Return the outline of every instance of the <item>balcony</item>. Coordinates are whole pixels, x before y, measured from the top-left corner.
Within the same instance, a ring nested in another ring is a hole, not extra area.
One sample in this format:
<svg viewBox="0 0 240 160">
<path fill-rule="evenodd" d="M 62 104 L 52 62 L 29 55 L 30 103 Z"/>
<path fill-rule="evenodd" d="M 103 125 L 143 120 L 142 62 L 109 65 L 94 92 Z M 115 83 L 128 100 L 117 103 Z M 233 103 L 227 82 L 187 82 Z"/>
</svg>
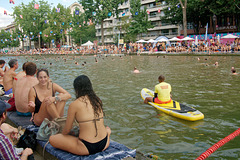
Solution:
<svg viewBox="0 0 240 160">
<path fill-rule="evenodd" d="M 149 16 L 149 21 L 157 21 L 161 20 L 160 15 L 161 14 L 156 14 L 158 15 L 153 15 Z"/>
<path fill-rule="evenodd" d="M 105 38 L 104 41 L 104 43 L 114 43 L 114 42 L 113 38 Z"/>
<path fill-rule="evenodd" d="M 150 3 L 157 1 L 155 0 L 141 0 L 141 3 L 142 5 Z"/>
<path fill-rule="evenodd" d="M 121 5 L 118 7 L 119 10 L 122 9 L 130 8 L 130 4 L 128 3 Z"/>
<path fill-rule="evenodd" d="M 111 23 L 104 23 L 103 26 L 103 28 L 112 28 L 113 26 L 113 24 Z M 100 25 L 100 27 L 101 27 L 101 26 Z"/>
<path fill-rule="evenodd" d="M 158 30 L 169 29 L 176 29 L 179 28 L 175 25 L 168 25 L 164 26 L 160 25 L 157 25 L 153 28 L 147 30 L 150 31 Z"/>
</svg>

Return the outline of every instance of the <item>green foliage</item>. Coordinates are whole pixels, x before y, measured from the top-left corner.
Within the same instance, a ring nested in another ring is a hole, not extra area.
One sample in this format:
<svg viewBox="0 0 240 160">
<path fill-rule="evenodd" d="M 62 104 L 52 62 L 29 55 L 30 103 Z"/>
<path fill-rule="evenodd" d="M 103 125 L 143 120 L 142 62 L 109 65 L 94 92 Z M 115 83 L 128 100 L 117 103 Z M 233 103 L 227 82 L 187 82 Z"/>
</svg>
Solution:
<svg viewBox="0 0 240 160">
<path fill-rule="evenodd" d="M 26 5 L 22 3 L 21 5 L 14 7 L 14 10 L 13 15 L 15 19 L 16 24 L 21 26 L 20 27 L 22 28 L 23 32 L 22 34 L 27 34 L 25 35 L 30 36 L 34 38 L 32 40 L 36 41 L 39 34 L 39 32 L 43 32 L 48 26 L 49 25 L 44 22 L 47 20 L 48 20 L 48 16 L 50 11 L 50 5 L 46 2 L 42 0 L 41 0 L 38 2 L 37 2 L 34 0 L 32 1 Z M 35 9 L 34 6 L 34 4 L 39 4 L 39 9 Z"/>
<path fill-rule="evenodd" d="M 128 29 L 128 36 L 136 37 L 139 34 L 143 33 L 147 33 L 148 29 L 153 28 L 150 21 L 148 21 L 148 15 L 146 9 L 147 8 L 141 9 L 141 1 L 139 0 L 130 0 L 130 7 L 131 7 L 130 11 L 132 15 L 132 20 Z"/>
<path fill-rule="evenodd" d="M 89 18 L 87 22 L 86 19 L 86 14 L 80 12 L 78 8 L 75 8 L 77 9 L 73 12 L 75 13 L 75 11 L 79 11 L 79 15 L 74 14 L 71 19 L 72 24 L 71 25 L 70 34 L 73 39 L 74 39 L 75 43 L 79 45 L 88 41 L 88 40 L 92 41 L 96 40 L 96 34 L 95 25 L 91 23 L 91 21 Z"/>
<path fill-rule="evenodd" d="M 9 48 L 14 47 L 18 47 L 19 45 L 19 40 L 16 32 L 14 32 L 11 34 L 10 32 L 6 32 L 3 30 L 1 30 L 0 35 L 0 49 L 6 48 L 7 47 L 11 47 Z"/>
<path fill-rule="evenodd" d="M 43 39 L 47 39 L 49 43 L 53 38 L 58 44 L 64 35 L 65 37 L 67 29 L 71 28 L 70 27 L 71 21 L 71 12 L 69 8 L 65 8 L 63 5 L 59 4 L 58 3 L 57 8 L 60 8 L 60 12 L 56 12 L 56 8 L 52 8 L 52 9 L 49 15 L 48 14 L 49 23 L 49 27 L 46 33 L 47 33 L 48 37 L 47 37 Z"/>
<path fill-rule="evenodd" d="M 217 17 L 221 15 L 231 16 L 235 16 L 235 20 L 240 18 L 240 10 L 236 5 L 240 6 L 240 2 L 235 0 L 227 0 L 229 1 L 223 0 L 189 0 L 187 6 L 187 22 L 193 24 L 194 30 L 197 35 L 201 25 L 205 26 L 208 23 L 210 23 L 210 17 L 211 17 L 215 14 Z M 162 10 L 164 12 L 165 16 L 161 18 L 162 22 L 167 23 L 178 24 L 182 24 L 183 22 L 181 5 L 179 3 L 181 1 L 179 0 L 166 0 L 167 4 L 167 7 Z M 239 24 L 235 25 L 239 27 Z M 179 7 L 178 7 L 178 3 Z"/>
<path fill-rule="evenodd" d="M 101 24 L 101 30 L 103 34 L 103 20 L 112 16 L 116 16 L 115 15 L 118 17 L 119 10 L 118 9 L 118 4 L 120 4 L 124 1 L 122 0 L 79 0 L 79 2 L 83 7 L 85 11 L 86 17 L 84 17 L 88 20 L 91 19 L 96 23 Z M 103 36 L 105 35 L 101 34 L 102 44 L 104 44 L 104 40 Z"/>
</svg>

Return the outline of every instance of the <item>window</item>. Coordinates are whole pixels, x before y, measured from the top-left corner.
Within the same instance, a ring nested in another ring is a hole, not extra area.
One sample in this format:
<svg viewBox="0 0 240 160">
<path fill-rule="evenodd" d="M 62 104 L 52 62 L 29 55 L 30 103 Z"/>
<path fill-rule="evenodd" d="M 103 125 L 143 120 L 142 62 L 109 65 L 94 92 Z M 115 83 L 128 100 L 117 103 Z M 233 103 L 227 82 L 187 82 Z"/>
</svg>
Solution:
<svg viewBox="0 0 240 160">
<path fill-rule="evenodd" d="M 150 12 L 150 17 L 156 17 L 157 13 L 158 12 Z"/>
<path fill-rule="evenodd" d="M 161 31 L 162 35 L 169 35 L 169 31 L 170 30 L 166 29 Z"/>
<path fill-rule="evenodd" d="M 174 28 L 176 29 L 172 29 L 172 34 L 177 34 L 178 33 L 178 29 Z"/>
<path fill-rule="evenodd" d="M 158 22 L 152 22 L 150 23 L 154 26 L 158 26 Z"/>
<path fill-rule="evenodd" d="M 193 24 L 191 23 L 187 23 L 187 29 L 193 29 Z"/>
<path fill-rule="evenodd" d="M 152 3 L 150 3 L 149 6 L 149 8 L 151 8 L 156 6 L 156 2 Z"/>
</svg>

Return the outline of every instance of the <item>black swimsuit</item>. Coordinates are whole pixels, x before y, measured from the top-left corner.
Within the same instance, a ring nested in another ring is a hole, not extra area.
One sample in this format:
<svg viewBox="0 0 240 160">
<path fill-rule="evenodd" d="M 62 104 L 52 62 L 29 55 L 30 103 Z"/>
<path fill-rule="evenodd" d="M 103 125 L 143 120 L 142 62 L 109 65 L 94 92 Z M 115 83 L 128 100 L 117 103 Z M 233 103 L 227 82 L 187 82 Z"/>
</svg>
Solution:
<svg viewBox="0 0 240 160">
<path fill-rule="evenodd" d="M 88 150 L 89 154 L 94 154 L 98 152 L 101 152 L 105 147 L 107 143 L 108 137 L 108 135 L 106 135 L 106 137 L 99 141 L 95 143 L 91 143 L 79 138 L 79 140 L 81 140 Z M 99 120 L 104 118 L 102 117 L 100 118 L 86 121 L 82 121 L 78 123 L 83 123 L 93 121 L 95 126 L 96 132 L 96 136 L 94 137 L 96 137 L 98 133 L 97 132 L 97 128 L 96 121 L 101 121 Z"/>
<path fill-rule="evenodd" d="M 36 95 L 35 100 L 35 109 L 34 114 L 39 112 L 42 102 L 39 100 L 35 87 L 33 87 L 35 91 Z M 53 98 L 55 95 L 53 89 L 53 82 L 52 84 L 52 94 Z"/>
</svg>

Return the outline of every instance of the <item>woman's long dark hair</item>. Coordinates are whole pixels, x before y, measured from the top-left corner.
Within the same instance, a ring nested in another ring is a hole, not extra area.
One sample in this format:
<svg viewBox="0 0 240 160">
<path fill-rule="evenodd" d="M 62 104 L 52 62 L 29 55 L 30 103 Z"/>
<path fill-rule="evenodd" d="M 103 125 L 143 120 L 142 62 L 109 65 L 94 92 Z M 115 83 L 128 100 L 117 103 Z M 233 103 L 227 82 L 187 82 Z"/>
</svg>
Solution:
<svg viewBox="0 0 240 160">
<path fill-rule="evenodd" d="M 91 81 L 90 80 L 88 77 L 84 75 L 80 75 L 74 80 L 73 85 L 75 90 L 76 98 L 77 100 L 80 97 L 85 96 L 87 95 L 89 99 L 94 111 L 94 115 L 97 117 L 99 117 L 99 113 L 103 112 L 102 103 L 102 102 L 98 96 L 97 96 L 93 90 Z"/>
</svg>

